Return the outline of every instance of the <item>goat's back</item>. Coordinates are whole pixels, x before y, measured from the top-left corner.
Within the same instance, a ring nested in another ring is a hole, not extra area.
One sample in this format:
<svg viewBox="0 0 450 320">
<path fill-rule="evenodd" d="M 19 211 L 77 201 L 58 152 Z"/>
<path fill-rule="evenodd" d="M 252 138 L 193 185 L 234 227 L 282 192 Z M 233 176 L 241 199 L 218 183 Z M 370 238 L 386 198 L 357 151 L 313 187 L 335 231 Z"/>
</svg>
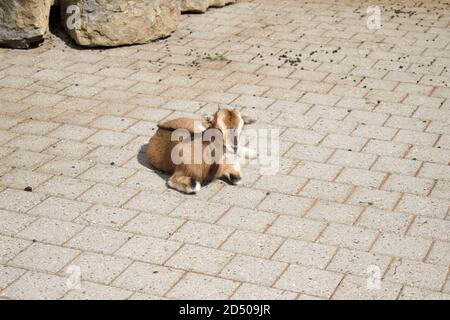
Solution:
<svg viewBox="0 0 450 320">
<path fill-rule="evenodd" d="M 164 172 L 173 173 L 177 167 L 172 160 L 172 149 L 180 142 L 171 140 L 174 130 L 181 129 L 185 129 L 191 133 L 204 131 L 206 127 L 206 124 L 200 120 L 185 118 L 179 118 L 164 122 L 158 125 L 158 129 L 153 137 L 149 141 L 147 152 L 147 157 L 151 165 L 157 169 Z M 194 143 L 190 142 L 190 146 L 185 146 L 186 150 L 190 151 L 191 165 L 182 165 L 183 169 L 192 176 L 195 176 L 200 182 L 203 175 L 204 175 L 203 171 L 208 170 L 203 163 L 195 164 L 193 159 L 194 151 Z M 194 138 L 192 134 L 190 138 Z"/>
<path fill-rule="evenodd" d="M 171 156 L 172 150 L 178 142 L 174 141 L 171 141 L 171 137 L 172 131 L 164 129 L 158 129 L 155 134 L 151 138 L 148 144 L 147 151 L 147 158 L 150 164 L 155 168 L 159 170 L 164 172 L 173 173 L 175 169 L 175 165 L 172 161 Z"/>
</svg>

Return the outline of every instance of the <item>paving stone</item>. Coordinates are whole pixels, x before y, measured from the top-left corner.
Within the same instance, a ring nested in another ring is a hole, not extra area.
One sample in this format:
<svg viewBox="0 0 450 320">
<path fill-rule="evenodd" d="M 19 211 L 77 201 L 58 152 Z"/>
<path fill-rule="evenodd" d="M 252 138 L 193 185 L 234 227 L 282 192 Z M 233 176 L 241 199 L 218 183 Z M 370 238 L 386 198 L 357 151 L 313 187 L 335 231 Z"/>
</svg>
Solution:
<svg viewBox="0 0 450 320">
<path fill-rule="evenodd" d="M 45 151 L 48 153 L 55 156 L 78 160 L 82 159 L 85 155 L 96 148 L 96 146 L 92 144 L 84 143 L 73 140 L 62 140 L 57 143 L 53 145 Z"/>
<path fill-rule="evenodd" d="M 347 205 L 323 201 L 318 201 L 307 213 L 306 217 L 317 220 L 320 220 L 328 222 L 334 222 L 346 224 L 352 224 L 358 217 L 362 211 L 361 207 Z"/>
<path fill-rule="evenodd" d="M 4 289 L 5 288 L 12 283 L 22 275 L 26 272 L 25 271 L 21 269 L 5 266 L 0 266 L 0 289 Z"/>
<path fill-rule="evenodd" d="M 118 185 L 122 183 L 130 176 L 134 173 L 134 170 L 123 168 L 111 166 L 96 165 L 96 166 L 89 169 L 78 177 L 82 179 L 101 183 L 105 183 L 109 184 Z"/>
<path fill-rule="evenodd" d="M 216 248 L 220 246 L 228 237 L 234 230 L 234 228 L 228 227 L 223 227 L 201 222 L 189 221 L 176 231 L 170 238 L 170 240 L 200 245 L 208 247 L 212 247 Z"/>
<path fill-rule="evenodd" d="M 432 180 L 412 177 L 402 176 L 393 174 L 389 176 L 389 177 L 384 184 L 382 188 L 389 191 L 393 191 L 409 193 L 420 195 L 427 195 L 431 190 L 434 184 Z"/>
<path fill-rule="evenodd" d="M 420 171 L 419 170 L 419 175 L 420 177 L 431 178 L 441 180 L 450 180 L 450 170 L 448 166 L 446 165 L 436 164 L 425 162 L 427 163 L 424 163 Z"/>
<path fill-rule="evenodd" d="M 353 137 L 345 135 L 335 134 L 330 134 L 321 142 L 321 146 L 332 148 L 347 150 L 360 151 L 366 143 L 368 139 L 357 137 Z"/>
<path fill-rule="evenodd" d="M 169 258 L 181 245 L 181 243 L 173 241 L 169 241 L 161 239 L 139 236 L 135 236 L 124 244 L 119 250 L 115 252 L 115 255 L 141 261 L 153 263 L 157 264 L 161 264 Z"/>
<path fill-rule="evenodd" d="M 168 195 L 159 195 L 148 192 L 141 192 L 125 204 L 125 208 L 138 210 L 147 212 L 151 213 L 166 214 L 172 211 L 181 201 L 181 199 L 177 197 Z M 136 191 L 130 189 L 127 193 L 128 201 L 129 197 L 128 196 L 136 193 Z M 125 189 L 121 188 L 117 188 L 118 192 Z"/>
<path fill-rule="evenodd" d="M 406 286 L 402 289 L 402 291 L 399 297 L 399 300 L 448 300 L 450 299 L 450 295 L 434 291 L 418 288 Z"/>
<path fill-rule="evenodd" d="M 101 130 L 96 133 L 88 138 L 86 141 L 89 143 L 105 146 L 114 146 L 116 147 L 125 145 L 128 142 L 133 138 L 133 136 L 129 134 L 107 130 Z"/>
<path fill-rule="evenodd" d="M 445 150 L 445 149 L 423 146 L 413 146 L 409 151 L 406 157 L 408 159 L 419 159 L 417 160 L 441 164 L 447 164 L 450 160 L 450 150 Z"/>
<path fill-rule="evenodd" d="M 180 205 L 174 210 L 170 214 L 170 216 L 201 221 L 210 222 L 214 222 L 228 209 L 228 205 L 216 204 L 210 203 L 205 201 L 201 201 L 196 199 L 187 199 Z"/>
<path fill-rule="evenodd" d="M 170 288 L 181 278 L 183 272 L 165 267 L 139 262 L 134 262 L 131 266 L 122 273 L 119 277 L 114 280 L 113 285 L 127 290 L 138 291 L 149 294 L 158 295 L 162 296 Z"/>
<path fill-rule="evenodd" d="M 17 238 L 8 237 L 6 236 L 0 235 L 0 263 L 4 264 L 5 263 L 9 260 L 13 258 L 31 244 L 31 242 L 29 241 Z"/>
<path fill-rule="evenodd" d="M 318 237 L 322 230 L 326 227 L 326 223 L 318 221 L 290 216 L 281 215 L 278 219 L 273 222 L 271 226 L 267 231 L 267 233 L 280 236 L 285 237 L 303 240 L 314 241 Z"/>
<path fill-rule="evenodd" d="M 56 176 L 39 186 L 35 191 L 58 197 L 73 199 L 77 198 L 79 196 L 94 185 L 94 183 L 83 180 L 60 176 Z"/>
<path fill-rule="evenodd" d="M 19 233 L 18 234 L 20 237 L 31 240 L 58 245 L 61 245 L 84 228 L 82 225 L 60 220 L 45 218 L 39 218 Z"/>
<path fill-rule="evenodd" d="M 349 185 L 331 182 L 325 182 L 318 180 L 310 180 L 302 190 L 299 194 L 300 195 L 311 198 L 316 198 L 329 201 L 342 202 L 345 200 L 352 190 L 352 187 Z"/>
<path fill-rule="evenodd" d="M 123 148 L 117 148 L 104 146 L 100 146 L 100 147 L 94 150 L 84 157 L 87 160 L 89 160 L 107 165 L 111 165 L 111 163 L 120 166 L 124 164 L 133 157 L 134 159 L 136 156 L 136 150 L 127 150 Z"/>
<path fill-rule="evenodd" d="M 79 254 L 79 251 L 67 248 L 64 248 L 56 246 L 38 243 L 35 243 L 17 255 L 12 261 L 12 265 L 33 270 L 44 271 L 55 273 L 65 266 L 69 262 Z"/>
<path fill-rule="evenodd" d="M 295 159 L 302 160 L 318 162 L 324 162 L 330 157 L 334 150 L 328 148 L 313 146 L 303 145 L 299 144 L 295 144 L 284 156 Z"/>
<path fill-rule="evenodd" d="M 160 193 L 164 192 L 167 188 L 165 179 L 164 179 L 158 174 L 154 172 L 150 171 L 139 171 L 130 177 L 126 179 L 127 180 L 120 185 L 122 186 L 139 190 L 154 191 L 152 192 Z"/>
<path fill-rule="evenodd" d="M 432 193 L 431 191 L 430 197 L 443 199 L 450 200 L 450 181 L 437 181 L 437 182 L 434 187 Z"/>
<path fill-rule="evenodd" d="M 394 233 L 399 234 L 404 234 L 408 228 L 413 218 L 412 215 L 404 213 L 377 209 L 368 207 L 363 213 L 356 224 L 370 229 L 374 229 L 386 232 Z"/>
<path fill-rule="evenodd" d="M 340 282 L 343 276 L 337 273 L 299 266 L 295 265 L 291 265 L 276 283 L 275 286 L 276 288 L 288 290 L 296 292 L 303 293 L 326 298 L 330 297 Z"/>
<path fill-rule="evenodd" d="M 131 296 L 133 292 L 120 289 L 85 281 L 80 282 L 81 289 L 72 289 L 64 296 L 63 300 L 124 300 Z"/>
<path fill-rule="evenodd" d="M 117 187 L 98 183 L 79 197 L 79 200 L 87 202 L 106 205 L 115 207 L 123 205 L 138 192 L 135 190 Z"/>
<path fill-rule="evenodd" d="M 382 182 L 385 177 L 385 174 L 379 172 L 375 172 L 361 169 L 349 168 L 345 168 L 340 174 L 336 180 L 338 182 L 346 184 L 351 184 L 356 186 L 371 187 L 376 188 L 380 186 Z"/>
<path fill-rule="evenodd" d="M 255 231 L 263 231 L 270 226 L 275 219 L 276 215 L 272 213 L 261 211 L 254 210 L 235 207 L 232 207 L 217 222 L 217 224 L 227 226 L 233 227 L 239 229 Z"/>
<path fill-rule="evenodd" d="M 448 242 L 441 241 L 437 241 L 433 244 L 432 248 L 427 257 L 426 260 L 429 263 L 447 266 L 450 264 L 450 243 Z"/>
<path fill-rule="evenodd" d="M 15 148 L 23 150 L 26 150 L 34 152 L 41 152 L 59 141 L 56 139 L 33 135 L 22 135 L 22 136 L 15 138 L 4 144 L 5 147 Z"/>
<path fill-rule="evenodd" d="M 144 235 L 158 237 L 168 239 L 185 221 L 181 219 L 167 217 L 155 214 L 141 213 L 130 221 L 127 224 L 123 229 L 125 231 L 131 232 Z"/>
<path fill-rule="evenodd" d="M 357 187 L 354 192 L 347 201 L 348 204 L 363 206 L 372 206 L 376 208 L 389 210 L 393 208 L 397 202 L 400 197 L 400 193 L 391 192 L 369 188 Z"/>
<path fill-rule="evenodd" d="M 369 252 L 353 250 L 343 248 L 338 251 L 335 255 L 330 263 L 328 264 L 327 269 L 328 270 L 362 276 L 365 277 L 370 276 L 372 268 L 379 268 L 381 275 L 386 271 L 392 258 L 389 257 Z"/>
<path fill-rule="evenodd" d="M 167 266 L 190 271 L 211 274 L 217 274 L 227 263 L 234 254 L 228 252 L 192 245 L 186 244 L 164 264 Z"/>
<path fill-rule="evenodd" d="M 85 128 L 85 127 L 66 124 L 63 124 L 63 125 L 49 133 L 49 136 L 61 139 L 68 139 L 72 140 L 81 141 L 80 142 L 84 140 L 95 132 L 95 130 L 89 128 Z"/>
<path fill-rule="evenodd" d="M 400 285 L 392 283 L 385 281 L 380 281 L 380 288 L 373 287 L 375 288 L 370 287 L 371 281 L 367 278 L 360 277 L 349 275 L 347 275 L 342 281 L 331 299 L 340 300 L 396 300 L 399 293 L 401 289 Z"/>
<path fill-rule="evenodd" d="M 291 300 L 295 298 L 297 294 L 296 293 L 277 289 L 260 286 L 252 284 L 244 283 L 238 288 L 231 298 L 231 299 L 240 300 Z"/>
<path fill-rule="evenodd" d="M 258 233 L 248 231 L 244 231 L 238 230 L 230 236 L 227 240 L 221 247 L 222 250 L 224 250 L 243 254 L 261 257 L 265 258 L 269 258 L 281 244 L 283 240 L 282 238 L 276 236 L 266 235 Z"/>
<path fill-rule="evenodd" d="M 329 164 L 353 168 L 365 169 L 369 169 L 371 165 L 375 162 L 376 156 L 371 154 L 355 152 L 351 151 L 337 150 L 333 155 L 328 161 Z"/>
<path fill-rule="evenodd" d="M 131 234 L 102 228 L 87 227 L 70 240 L 66 245 L 70 247 L 76 248 L 82 250 L 92 251 L 104 253 L 112 253 L 122 246 L 131 236 Z"/>
<path fill-rule="evenodd" d="M 40 216 L 70 221 L 74 219 L 91 206 L 90 204 L 61 198 L 53 197 L 49 197 L 38 205 L 29 211 L 30 214 Z"/>
<path fill-rule="evenodd" d="M 130 260 L 123 258 L 112 256 L 86 252 L 77 257 L 70 265 L 80 268 L 81 275 L 81 279 L 86 280 L 108 284 L 114 279 L 124 270 L 131 264 Z M 64 269 L 64 274 L 66 271 Z"/>
<path fill-rule="evenodd" d="M 335 247 L 302 241 L 288 239 L 277 251 L 273 257 L 273 259 L 290 263 L 294 263 L 299 264 L 305 266 L 311 266 L 322 269 L 325 267 L 332 257 L 336 249 Z"/>
<path fill-rule="evenodd" d="M 425 217 L 416 217 L 416 218 L 409 229 L 408 233 L 413 236 L 415 236 L 427 239 L 436 239 L 440 240 L 449 241 L 450 239 L 450 221 Z"/>
<path fill-rule="evenodd" d="M 177 299 L 227 299 L 234 291 L 238 284 L 237 282 L 214 277 L 196 274 L 192 273 L 188 273 L 174 288 L 169 291 L 166 297 Z"/>
<path fill-rule="evenodd" d="M 14 169 L 0 177 L 0 185 L 7 187 L 18 189 L 24 189 L 28 187 L 36 188 L 38 185 L 51 178 L 51 175 L 43 174 L 26 170 Z"/>
<path fill-rule="evenodd" d="M 275 176 L 263 176 L 255 183 L 253 187 L 260 189 L 267 190 L 275 192 L 290 194 L 296 194 L 306 182 L 308 180 L 286 175 L 279 175 Z"/>
<path fill-rule="evenodd" d="M 416 261 L 410 260 L 402 260 L 400 261 L 395 261 L 391 266 L 386 276 L 386 280 L 416 287 L 438 291 L 444 285 L 448 267 L 437 266 Z"/>
<path fill-rule="evenodd" d="M 101 205 L 95 205 L 88 210 L 80 215 L 75 221 L 76 222 L 82 224 L 105 226 L 113 228 L 120 228 L 126 223 L 138 214 L 136 211 L 122 209 L 118 208 L 108 207 Z"/>
<path fill-rule="evenodd" d="M 238 255 L 221 271 L 220 275 L 226 278 L 232 279 L 234 280 L 269 286 L 273 284 L 278 277 L 286 268 L 287 264 L 280 262 L 253 257 Z"/>
<path fill-rule="evenodd" d="M 376 238 L 377 232 L 375 231 L 357 227 L 337 224 L 330 224 L 321 235 L 318 241 L 323 244 L 334 245 L 344 247 L 351 249 L 362 250 L 367 250 L 371 245 Z"/>
<path fill-rule="evenodd" d="M 6 235 L 8 236 L 12 236 L 16 234 L 20 231 L 24 229 L 36 219 L 36 218 L 23 214 L 14 213 L 14 212 L 4 210 L 0 210 L 0 234 Z"/>
<path fill-rule="evenodd" d="M 293 196 L 274 193 L 271 193 L 259 204 L 258 209 L 271 212 L 301 216 L 310 208 L 313 202 L 311 199 L 300 197 Z"/>
<path fill-rule="evenodd" d="M 33 193 L 24 191 L 20 191 L 11 189 L 6 189 L 0 193 L 0 208 L 8 210 L 15 211 L 22 213 L 24 213 L 38 204 L 46 197 L 41 194 Z"/>
<path fill-rule="evenodd" d="M 393 256 L 416 260 L 422 260 L 427 253 L 431 245 L 431 241 L 408 236 L 404 236 L 396 234 L 388 233 L 382 233 L 376 241 L 371 251 L 378 253 Z"/>
<path fill-rule="evenodd" d="M 444 218 L 450 206 L 450 202 L 446 200 L 437 199 L 418 196 L 406 194 L 401 200 L 396 209 L 398 211 L 409 213 L 416 215 L 433 217 L 440 218 Z"/>
<path fill-rule="evenodd" d="M 33 272 L 29 271 L 18 280 L 2 292 L 1 295 L 12 299 L 29 300 L 53 300 L 61 298 L 65 293 L 68 290 L 66 284 L 66 278 L 58 276 L 37 272 Z"/>
<path fill-rule="evenodd" d="M 329 181 L 333 180 L 339 173 L 342 167 L 325 164 L 315 162 L 303 161 L 289 174 L 293 175 L 308 178 L 314 178 L 322 180 Z"/>
<path fill-rule="evenodd" d="M 227 185 L 215 196 L 210 200 L 216 202 L 228 205 L 233 205 L 251 209 L 255 208 L 266 195 L 266 192 L 258 190 L 247 188 L 232 186 Z"/>
<path fill-rule="evenodd" d="M 20 168 L 26 170 L 32 170 L 38 167 L 48 161 L 52 159 L 52 156 L 37 153 L 23 150 L 16 150 L 0 160 L 0 166 L 10 167 L 11 169 Z"/>
</svg>

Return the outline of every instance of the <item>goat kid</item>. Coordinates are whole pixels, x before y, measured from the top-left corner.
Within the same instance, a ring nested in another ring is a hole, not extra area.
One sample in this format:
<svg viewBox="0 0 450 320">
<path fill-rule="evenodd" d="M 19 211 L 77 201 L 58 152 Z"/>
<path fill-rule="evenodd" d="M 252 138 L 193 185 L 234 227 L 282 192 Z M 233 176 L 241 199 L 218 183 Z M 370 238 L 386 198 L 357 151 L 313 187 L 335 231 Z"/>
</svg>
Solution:
<svg viewBox="0 0 450 320">
<path fill-rule="evenodd" d="M 253 119 L 241 115 L 239 111 L 233 108 L 223 107 L 216 112 L 211 120 L 207 119 L 202 121 L 186 118 L 180 118 L 167 121 L 158 125 L 158 129 L 154 136 L 150 139 L 147 150 L 147 157 L 151 165 L 158 170 L 172 174 L 167 183 L 169 187 L 188 194 L 195 193 L 200 190 L 202 185 L 207 184 L 215 179 L 224 177 L 232 184 L 239 184 L 242 177 L 239 163 L 236 156 L 243 156 L 248 159 L 256 157 L 256 152 L 243 146 L 239 146 L 240 137 L 244 124 L 254 123 Z M 200 161 L 197 157 L 200 151 Z M 211 157 L 204 157 L 207 153 Z M 181 135 L 182 139 L 178 139 Z"/>
</svg>

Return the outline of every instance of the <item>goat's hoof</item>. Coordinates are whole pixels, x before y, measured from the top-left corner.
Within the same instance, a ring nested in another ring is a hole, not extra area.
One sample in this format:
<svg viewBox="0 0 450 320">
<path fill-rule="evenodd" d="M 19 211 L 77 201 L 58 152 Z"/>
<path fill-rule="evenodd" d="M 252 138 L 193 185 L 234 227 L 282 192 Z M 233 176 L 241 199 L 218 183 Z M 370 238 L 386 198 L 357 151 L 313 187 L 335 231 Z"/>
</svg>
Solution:
<svg viewBox="0 0 450 320">
<path fill-rule="evenodd" d="M 242 181 L 242 177 L 240 176 L 234 175 L 230 175 L 229 180 L 231 184 L 235 185 L 239 185 Z"/>
<path fill-rule="evenodd" d="M 186 193 L 190 194 L 194 194 L 200 190 L 201 188 L 201 183 L 195 180 L 196 179 L 191 179 L 190 185 L 187 188 Z"/>
</svg>

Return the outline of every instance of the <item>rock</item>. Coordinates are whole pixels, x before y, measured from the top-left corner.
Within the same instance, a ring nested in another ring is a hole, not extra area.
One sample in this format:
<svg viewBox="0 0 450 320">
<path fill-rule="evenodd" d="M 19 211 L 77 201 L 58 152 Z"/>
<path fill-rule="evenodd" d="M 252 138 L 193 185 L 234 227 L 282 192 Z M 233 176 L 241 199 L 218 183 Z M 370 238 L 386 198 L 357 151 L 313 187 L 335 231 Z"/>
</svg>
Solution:
<svg viewBox="0 0 450 320">
<path fill-rule="evenodd" d="M 143 44 L 161 38 L 169 36 L 177 27 L 180 12 L 175 0 L 60 0 L 61 8 L 65 27 L 67 31 L 77 44 L 90 47 L 105 46 L 117 46 L 135 44 Z"/>
<path fill-rule="evenodd" d="M 180 5 L 181 12 L 204 12 L 210 7 L 222 7 L 226 5 L 227 4 L 236 2 L 236 0 L 178 0 L 178 1 Z"/>
<path fill-rule="evenodd" d="M 208 8 L 210 5 L 211 0 L 178 0 L 180 7 L 181 12 L 206 12 Z"/>
<path fill-rule="evenodd" d="M 234 3 L 237 1 L 235 0 L 210 0 L 210 7 L 222 7 L 228 4 Z"/>
<path fill-rule="evenodd" d="M 50 10 L 53 0 L 0 0 L 0 45 L 16 48 L 28 48 L 42 41 L 48 30 Z"/>
</svg>

